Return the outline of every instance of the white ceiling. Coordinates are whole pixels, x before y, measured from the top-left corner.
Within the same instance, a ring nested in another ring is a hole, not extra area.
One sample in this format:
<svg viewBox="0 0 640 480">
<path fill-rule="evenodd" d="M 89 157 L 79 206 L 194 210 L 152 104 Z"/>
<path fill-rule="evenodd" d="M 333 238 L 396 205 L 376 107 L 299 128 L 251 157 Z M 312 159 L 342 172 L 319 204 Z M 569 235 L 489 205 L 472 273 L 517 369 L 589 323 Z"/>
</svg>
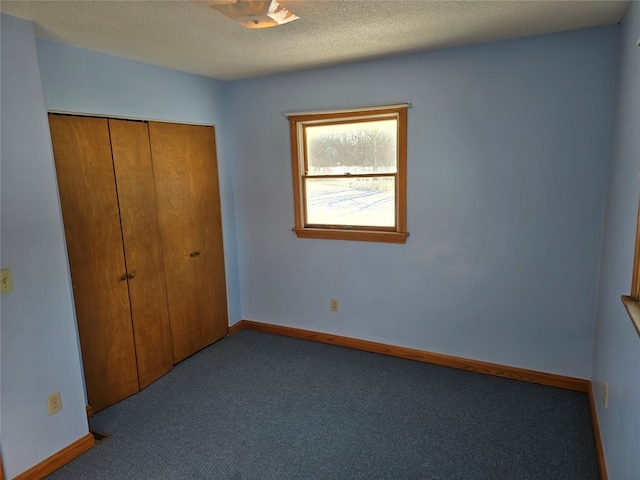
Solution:
<svg viewBox="0 0 640 480">
<path fill-rule="evenodd" d="M 281 4 L 302 18 L 282 26 L 264 29 L 246 29 L 210 7 L 216 0 L 86 1 L 54 0 L 39 1 L 23 0 L 17 1 L 1 0 L 0 12 L 32 20 L 38 38 L 71 45 L 222 80 L 232 80 L 414 52 L 431 50 L 616 23 L 621 20 L 629 1 L 531 0 L 496 1 L 360 0 L 280 0 Z"/>
</svg>

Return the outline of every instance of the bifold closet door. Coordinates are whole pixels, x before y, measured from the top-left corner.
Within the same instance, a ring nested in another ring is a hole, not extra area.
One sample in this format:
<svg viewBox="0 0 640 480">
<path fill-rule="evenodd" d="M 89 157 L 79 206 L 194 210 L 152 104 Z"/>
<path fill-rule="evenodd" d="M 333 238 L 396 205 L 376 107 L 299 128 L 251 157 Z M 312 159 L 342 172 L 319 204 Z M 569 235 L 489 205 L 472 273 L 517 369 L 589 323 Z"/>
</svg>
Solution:
<svg viewBox="0 0 640 480">
<path fill-rule="evenodd" d="M 149 143 L 148 124 L 144 122 L 110 119 L 109 124 L 123 238 L 131 308 L 131 316 L 135 341 L 137 364 L 140 388 L 145 387 L 173 368 L 171 336 L 169 322 L 161 243 L 156 204 L 155 189 Z"/>
<path fill-rule="evenodd" d="M 90 404 L 97 411 L 138 391 L 139 387 L 127 281 L 125 264 L 108 124 L 106 119 L 49 115 L 50 125 L 63 217 L 85 376 L 85 381 Z"/>
<path fill-rule="evenodd" d="M 149 131 L 164 259 L 164 263 L 174 359 L 176 363 L 226 335 L 228 326 L 225 276 L 215 138 L 214 127 L 149 122 Z"/>
<path fill-rule="evenodd" d="M 217 159 L 217 150 L 214 127 L 189 127 L 189 141 L 195 152 L 190 158 L 192 186 L 198 200 L 192 209 L 197 218 L 196 229 L 199 236 L 198 261 L 197 269 L 199 293 L 199 304 L 202 312 L 208 312 L 211 318 L 214 341 L 226 337 L 228 330 L 228 314 L 221 211 Z"/>
</svg>

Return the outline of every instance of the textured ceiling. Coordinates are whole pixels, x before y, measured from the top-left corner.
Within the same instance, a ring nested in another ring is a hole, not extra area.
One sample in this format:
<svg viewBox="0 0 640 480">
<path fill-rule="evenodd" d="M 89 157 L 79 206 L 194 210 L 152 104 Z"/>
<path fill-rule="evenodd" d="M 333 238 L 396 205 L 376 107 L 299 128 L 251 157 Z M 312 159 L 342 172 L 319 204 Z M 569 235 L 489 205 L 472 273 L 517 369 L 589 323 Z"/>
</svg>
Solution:
<svg viewBox="0 0 640 480">
<path fill-rule="evenodd" d="M 36 37 L 222 80 L 230 80 L 388 56 L 396 54 L 423 51 L 616 23 L 621 19 L 629 1 L 539 1 L 513 0 L 509 1 L 345 0 L 280 0 L 281 4 L 302 18 L 283 26 L 264 29 L 245 29 L 209 6 L 217 0 L 203 1 L 184 0 L 164 1 L 61 1 L 1 0 L 0 12 L 34 21 Z"/>
</svg>

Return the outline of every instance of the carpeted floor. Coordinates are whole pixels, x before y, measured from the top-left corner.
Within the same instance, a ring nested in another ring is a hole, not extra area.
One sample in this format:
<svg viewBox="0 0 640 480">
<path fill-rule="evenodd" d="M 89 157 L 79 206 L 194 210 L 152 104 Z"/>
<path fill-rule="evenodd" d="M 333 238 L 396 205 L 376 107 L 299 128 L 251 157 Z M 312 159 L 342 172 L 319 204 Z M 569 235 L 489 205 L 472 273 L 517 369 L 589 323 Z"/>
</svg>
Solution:
<svg viewBox="0 0 640 480">
<path fill-rule="evenodd" d="M 51 475 L 49 479 L 187 479 L 276 480 L 296 479 L 561 480 L 598 480 L 598 471 L 587 395 L 579 393 L 306 341 L 250 331 L 244 331 L 220 341 L 177 365 L 174 370 L 136 395 L 94 415 L 90 422 L 91 427 L 113 436 Z"/>
</svg>

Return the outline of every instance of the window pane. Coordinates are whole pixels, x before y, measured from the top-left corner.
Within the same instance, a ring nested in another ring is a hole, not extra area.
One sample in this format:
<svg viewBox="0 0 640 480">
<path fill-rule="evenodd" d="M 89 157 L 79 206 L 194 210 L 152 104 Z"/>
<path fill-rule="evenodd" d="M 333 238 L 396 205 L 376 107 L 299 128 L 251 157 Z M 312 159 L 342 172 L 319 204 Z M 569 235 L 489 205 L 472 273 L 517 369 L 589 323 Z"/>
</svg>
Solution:
<svg viewBox="0 0 640 480">
<path fill-rule="evenodd" d="M 387 173 L 395 173 L 397 169 L 397 119 L 345 123 L 334 125 L 307 126 L 305 130 L 307 146 L 308 175 Z"/>
<path fill-rule="evenodd" d="M 395 227 L 395 177 L 356 178 L 350 177 L 343 178 L 306 178 L 306 194 L 307 224 Z"/>
</svg>

